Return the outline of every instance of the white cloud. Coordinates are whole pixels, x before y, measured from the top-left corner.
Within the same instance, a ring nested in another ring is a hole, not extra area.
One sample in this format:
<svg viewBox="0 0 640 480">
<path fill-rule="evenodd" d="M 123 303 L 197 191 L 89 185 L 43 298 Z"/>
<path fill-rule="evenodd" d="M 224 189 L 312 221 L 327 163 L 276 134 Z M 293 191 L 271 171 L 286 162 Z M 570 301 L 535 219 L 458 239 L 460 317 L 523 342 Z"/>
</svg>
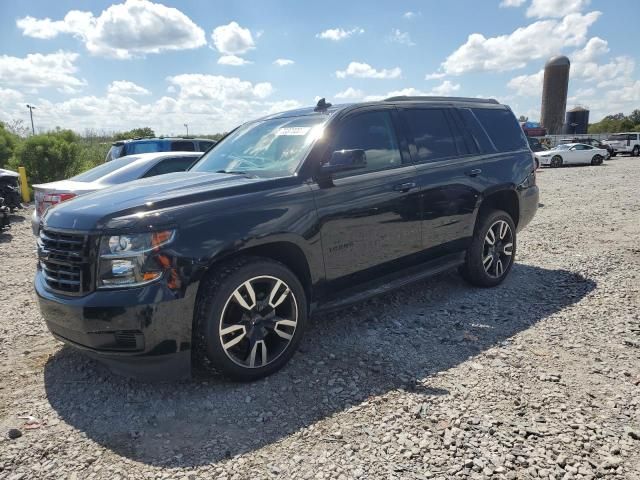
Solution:
<svg viewBox="0 0 640 480">
<path fill-rule="evenodd" d="M 404 19 L 408 20 L 412 20 L 416 18 L 421 16 L 422 14 L 421 12 L 407 11 L 402 15 Z"/>
<path fill-rule="evenodd" d="M 402 72 L 398 66 L 391 69 L 387 69 L 377 70 L 369 65 L 369 64 L 357 62 L 351 62 L 344 71 L 336 71 L 336 77 L 341 78 L 351 77 L 362 78 L 389 79 L 399 78 Z"/>
<path fill-rule="evenodd" d="M 151 93 L 149 90 L 130 81 L 120 80 L 111 82 L 107 89 L 108 94 L 127 95 L 150 95 Z"/>
<path fill-rule="evenodd" d="M 24 35 L 44 39 L 53 38 L 62 33 L 72 34 L 83 41 L 90 54 L 124 59 L 142 55 L 170 50 L 178 50 L 196 48 L 206 44 L 204 31 L 179 10 L 146 0 L 126 0 L 125 4 L 113 4 L 96 17 L 90 12 L 73 10 L 67 13 L 63 20 L 55 21 L 48 18 L 40 19 L 26 17 L 18 20 L 17 25 L 22 31 Z"/>
<path fill-rule="evenodd" d="M 360 90 L 352 87 L 348 87 L 348 88 L 342 91 L 335 94 L 335 99 L 348 99 L 350 100 L 362 98 L 365 94 Z"/>
<path fill-rule="evenodd" d="M 26 97 L 16 90 L 0 88 L 0 120 L 8 120 L 24 116 L 24 104 L 27 100 L 37 105 L 37 128 L 49 129 L 59 126 L 80 131 L 91 128 L 101 131 L 117 131 L 140 126 L 150 126 L 159 134 L 183 133 L 183 123 L 189 123 L 189 130 L 195 134 L 223 132 L 249 120 L 280 111 L 299 107 L 300 103 L 293 99 L 271 99 L 274 90 L 270 83 L 254 83 L 233 77 L 197 74 L 184 74 L 167 78 L 168 84 L 174 91 L 155 101 L 118 93 L 108 93 L 104 96 L 94 95 L 80 96 L 56 103 L 43 98 Z"/>
<path fill-rule="evenodd" d="M 444 78 L 447 74 L 442 72 L 433 72 L 435 73 L 427 74 L 425 76 L 425 80 L 435 80 Z"/>
<path fill-rule="evenodd" d="M 251 32 L 249 29 L 241 27 L 237 22 L 233 21 L 227 25 L 223 25 L 215 28 L 211 35 L 215 48 L 221 53 L 225 55 L 238 55 L 243 54 L 255 48 L 255 43 Z"/>
<path fill-rule="evenodd" d="M 576 13 L 580 12 L 589 5 L 590 0 L 532 0 L 531 4 L 527 10 L 527 16 L 540 18 L 551 17 L 560 18 L 572 13 Z"/>
<path fill-rule="evenodd" d="M 502 0 L 502 1 L 499 6 L 502 8 L 515 7 L 519 7 L 524 4 L 527 0 Z"/>
<path fill-rule="evenodd" d="M 390 42 L 397 43 L 409 46 L 415 46 L 416 44 L 412 41 L 409 32 L 403 32 L 398 29 L 393 29 L 390 35 L 387 37 Z"/>
<path fill-rule="evenodd" d="M 242 66 L 253 63 L 253 62 L 244 59 L 235 55 L 223 55 L 218 59 L 217 63 L 221 65 L 236 66 Z"/>
<path fill-rule="evenodd" d="M 179 88 L 179 99 L 215 100 L 223 103 L 228 102 L 232 103 L 237 100 L 259 100 L 264 99 L 271 95 L 273 91 L 272 85 L 268 82 L 252 84 L 250 81 L 243 81 L 235 77 L 227 77 L 215 75 L 197 74 L 183 74 L 167 78 L 168 82 L 173 85 Z"/>
<path fill-rule="evenodd" d="M 346 39 L 354 35 L 364 33 L 364 29 L 356 27 L 355 28 L 348 30 L 342 28 L 338 28 L 328 29 L 324 31 L 317 34 L 316 35 L 317 38 L 325 39 L 334 41 L 338 41 Z"/>
<path fill-rule="evenodd" d="M 85 86 L 86 81 L 75 76 L 77 69 L 75 62 L 79 55 L 71 52 L 59 51 L 51 54 L 29 54 L 24 58 L 5 55 L 0 56 L 0 84 L 17 86 L 22 88 L 26 87 L 31 89 L 48 88 L 55 88 L 66 93 L 72 93 Z"/>
<path fill-rule="evenodd" d="M 453 84 L 450 80 L 446 80 L 439 85 L 431 89 L 430 95 L 441 96 L 450 96 L 461 88 L 460 84 Z"/>
<path fill-rule="evenodd" d="M 382 100 L 386 98 L 401 96 L 449 96 L 461 88 L 460 84 L 454 84 L 447 80 L 443 82 L 439 85 L 428 91 L 424 91 L 412 87 L 408 87 L 403 89 L 391 91 L 383 95 L 369 95 L 364 98 L 365 101 L 375 101 Z"/>
<path fill-rule="evenodd" d="M 515 91 L 516 95 L 523 96 L 541 96 L 544 71 L 541 70 L 533 74 L 527 75 L 521 75 L 513 78 L 508 82 L 507 87 Z"/>
<path fill-rule="evenodd" d="M 294 61 L 290 59 L 278 58 L 273 63 L 273 64 L 281 67 L 286 66 L 292 65 L 295 63 Z"/>
<path fill-rule="evenodd" d="M 518 28 L 513 33 L 487 38 L 479 33 L 474 33 L 469 36 L 466 42 L 450 55 L 442 64 L 442 69 L 446 74 L 459 75 L 473 71 L 505 71 L 524 67 L 529 61 L 549 57 L 567 47 L 577 47 L 583 45 L 586 41 L 589 27 L 599 18 L 601 12 L 594 11 L 584 15 L 577 13 L 568 15 L 561 20 L 547 20 L 537 21 L 525 27 Z"/>
</svg>

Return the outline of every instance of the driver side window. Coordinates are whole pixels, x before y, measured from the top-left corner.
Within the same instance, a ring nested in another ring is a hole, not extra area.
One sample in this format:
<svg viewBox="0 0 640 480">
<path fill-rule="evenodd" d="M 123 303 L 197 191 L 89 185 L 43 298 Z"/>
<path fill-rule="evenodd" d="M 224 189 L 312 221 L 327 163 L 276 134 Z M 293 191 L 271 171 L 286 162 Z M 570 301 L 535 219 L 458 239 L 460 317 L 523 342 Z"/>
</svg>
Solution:
<svg viewBox="0 0 640 480">
<path fill-rule="evenodd" d="M 333 150 L 346 150 L 361 149 L 365 151 L 367 165 L 365 169 L 358 170 L 356 174 L 398 167 L 402 164 L 402 159 L 390 113 L 386 111 L 367 112 L 350 117 L 340 124 Z"/>
</svg>

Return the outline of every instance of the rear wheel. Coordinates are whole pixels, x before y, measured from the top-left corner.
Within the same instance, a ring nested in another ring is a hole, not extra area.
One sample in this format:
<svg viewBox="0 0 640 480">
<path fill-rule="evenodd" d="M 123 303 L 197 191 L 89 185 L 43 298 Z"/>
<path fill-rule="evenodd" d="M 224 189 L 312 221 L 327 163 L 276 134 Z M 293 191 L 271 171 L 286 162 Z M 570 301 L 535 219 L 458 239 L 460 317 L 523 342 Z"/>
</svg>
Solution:
<svg viewBox="0 0 640 480">
<path fill-rule="evenodd" d="M 202 284 L 196 309 L 195 330 L 196 356 L 200 366 L 217 371 L 230 378 L 238 380 L 253 380 L 272 374 L 286 364 L 293 355 L 302 338 L 307 316 L 307 306 L 304 290 L 297 277 L 281 263 L 258 257 L 245 257 L 225 265 Z"/>
<path fill-rule="evenodd" d="M 513 221 L 509 214 L 501 210 L 493 210 L 482 214 L 477 224 L 471 244 L 467 251 L 465 263 L 461 269 L 462 276 L 471 284 L 482 287 L 492 287 L 501 283 L 507 276 L 513 264 L 516 251 L 516 229 Z"/>
<path fill-rule="evenodd" d="M 591 163 L 591 165 L 601 165 L 603 162 L 603 158 L 601 155 L 597 154 L 592 158 Z"/>
<path fill-rule="evenodd" d="M 563 164 L 563 160 L 561 156 L 557 155 L 556 155 L 554 156 L 553 156 L 550 162 L 550 166 L 554 168 L 557 168 L 562 166 Z"/>
</svg>

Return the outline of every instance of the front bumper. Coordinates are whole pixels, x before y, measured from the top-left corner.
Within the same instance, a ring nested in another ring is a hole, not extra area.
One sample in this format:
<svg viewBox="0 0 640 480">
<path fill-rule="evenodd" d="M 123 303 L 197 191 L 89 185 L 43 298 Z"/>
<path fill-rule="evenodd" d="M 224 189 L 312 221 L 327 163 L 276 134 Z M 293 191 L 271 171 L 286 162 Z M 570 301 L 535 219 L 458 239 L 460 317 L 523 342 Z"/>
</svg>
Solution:
<svg viewBox="0 0 640 480">
<path fill-rule="evenodd" d="M 41 312 L 51 333 L 60 340 L 84 352 L 108 366 L 113 372 L 148 380 L 189 378 L 191 369 L 191 335 L 196 286 L 192 285 L 183 296 L 169 290 L 162 281 L 139 288 L 97 291 L 81 297 L 70 297 L 51 292 L 46 287 L 42 274 L 38 272 L 35 279 L 35 287 Z"/>
</svg>

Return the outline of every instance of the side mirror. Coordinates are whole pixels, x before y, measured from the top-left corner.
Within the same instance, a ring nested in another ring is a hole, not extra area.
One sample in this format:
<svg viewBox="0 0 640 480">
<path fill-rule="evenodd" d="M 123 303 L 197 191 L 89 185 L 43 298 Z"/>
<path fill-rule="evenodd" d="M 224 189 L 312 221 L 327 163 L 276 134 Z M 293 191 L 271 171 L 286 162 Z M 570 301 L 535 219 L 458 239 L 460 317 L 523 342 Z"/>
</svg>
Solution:
<svg viewBox="0 0 640 480">
<path fill-rule="evenodd" d="M 365 151 L 361 149 L 353 149 L 351 150 L 338 150 L 333 152 L 329 161 L 321 166 L 321 172 L 326 175 L 328 175 L 339 172 L 365 168 L 367 164 Z"/>
</svg>

